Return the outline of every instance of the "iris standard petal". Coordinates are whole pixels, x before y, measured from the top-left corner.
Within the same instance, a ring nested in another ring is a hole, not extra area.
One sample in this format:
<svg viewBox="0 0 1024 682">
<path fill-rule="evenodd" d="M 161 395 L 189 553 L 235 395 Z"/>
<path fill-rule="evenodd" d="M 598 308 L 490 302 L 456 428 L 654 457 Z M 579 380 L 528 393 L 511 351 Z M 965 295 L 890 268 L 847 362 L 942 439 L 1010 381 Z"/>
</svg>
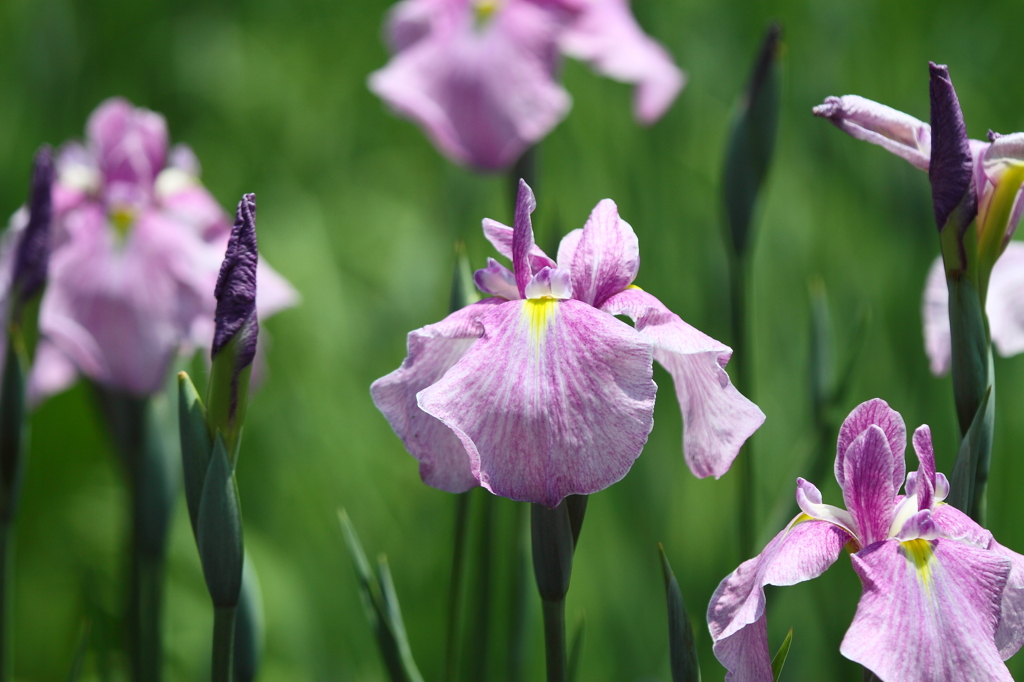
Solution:
<svg viewBox="0 0 1024 682">
<path fill-rule="evenodd" d="M 408 450 L 420 463 L 420 475 L 428 485 L 450 492 L 463 492 L 479 484 L 471 470 L 469 457 L 464 447 L 452 431 L 439 421 L 421 410 L 417 403 L 417 393 L 438 381 L 465 353 L 484 331 L 478 318 L 504 301 L 500 299 L 485 299 L 453 313 L 441 321 L 410 332 L 407 341 L 407 355 L 400 368 L 374 382 L 370 390 L 374 402 Z"/>
<path fill-rule="evenodd" d="M 933 508 L 936 489 L 936 468 L 931 434 L 930 429 L 927 425 L 922 425 L 916 429 L 913 435 L 912 443 L 920 464 L 917 474 L 914 494 L 918 498 L 919 509 L 924 510 Z"/>
<path fill-rule="evenodd" d="M 159 172 L 164 167 L 168 143 L 168 134 L 166 121 L 162 115 L 144 108 L 137 108 L 123 98 L 112 98 L 103 102 L 90 116 L 86 125 L 87 136 L 96 153 L 100 168 L 107 183 L 127 183 L 149 187 Z"/>
<path fill-rule="evenodd" d="M 903 543 L 893 540 L 876 544 L 851 556 L 854 568 L 862 581 L 863 591 L 854 619 L 839 649 L 844 656 L 864 666 L 888 682 L 964 680 L 1012 680 L 994 643 L 1000 612 L 1000 597 L 1010 571 L 1010 560 L 967 543 L 940 539 L 933 542 L 918 539 Z"/>
<path fill-rule="evenodd" d="M 559 248 L 559 263 L 561 268 L 569 268 L 572 275 L 573 297 L 587 304 L 599 307 L 611 296 L 624 290 L 635 280 L 639 267 L 639 248 L 637 238 L 631 226 L 619 217 L 616 204 L 611 199 L 604 199 L 593 209 L 578 239 L 573 239 Z"/>
<path fill-rule="evenodd" d="M 419 406 L 451 428 L 465 445 L 480 483 L 499 496 L 555 507 L 566 495 L 594 493 L 623 478 L 640 452 L 653 425 L 653 410 L 656 388 L 652 376 L 651 345 L 628 325 L 579 301 L 546 299 L 517 300 L 497 306 L 479 319 L 485 333 L 438 382 L 419 393 Z"/>
<path fill-rule="evenodd" d="M 614 315 L 626 315 L 634 320 L 636 329 L 654 344 L 654 357 L 671 373 L 684 422 L 683 445 L 684 455 L 691 470 L 698 477 L 714 476 L 719 477 L 727 471 L 742 445 L 764 421 L 765 416 L 759 408 L 736 390 L 724 368 L 732 354 L 730 348 L 695 329 L 669 310 L 656 298 L 637 288 L 632 287 L 608 299 L 600 309 Z"/>
<path fill-rule="evenodd" d="M 931 150 L 931 132 L 929 124 L 890 107 L 856 95 L 846 95 L 841 97 L 828 97 L 822 104 L 813 108 L 814 115 L 828 119 L 841 130 L 855 138 L 878 145 L 903 158 L 922 170 L 928 170 Z"/>
<path fill-rule="evenodd" d="M 838 483 L 843 487 L 845 478 L 844 461 L 846 452 L 852 442 L 872 424 L 879 426 L 885 433 L 893 459 L 893 473 L 892 480 L 894 491 L 898 491 L 903 484 L 906 472 L 904 457 L 907 441 L 905 424 L 901 415 L 890 407 L 884 400 L 876 398 L 860 404 L 848 415 L 841 426 L 838 438 L 835 474 Z"/>
<path fill-rule="evenodd" d="M 400 114 L 418 123 L 440 150 L 454 160 L 486 170 L 497 170 L 510 166 L 531 145 L 543 138 L 568 112 L 571 102 L 569 95 L 553 78 L 551 52 L 563 25 L 559 15 L 529 2 L 510 2 L 478 30 L 471 11 L 464 11 L 458 20 L 440 27 L 436 23 L 430 32 L 393 57 L 386 66 L 370 75 L 368 86 Z"/>
<path fill-rule="evenodd" d="M 520 178 L 518 188 L 514 218 L 512 253 L 513 270 L 520 298 L 527 298 L 526 289 L 533 276 L 534 272 L 530 262 L 530 253 L 535 244 L 530 214 L 536 209 L 536 201 L 532 190 L 524 180 Z"/>
<path fill-rule="evenodd" d="M 511 260 L 512 256 L 512 247 L 514 232 L 513 228 L 491 219 L 485 218 L 482 222 L 484 235 L 500 254 Z M 529 252 L 530 268 L 535 272 L 545 267 L 556 267 L 556 262 L 546 255 L 541 248 L 534 243 Z M 569 267 L 565 265 L 561 267 Z"/>
<path fill-rule="evenodd" d="M 586 62 L 599 73 L 619 81 L 636 85 L 633 108 L 635 117 L 642 123 L 651 124 L 660 118 L 668 109 L 684 86 L 687 79 L 665 48 L 645 33 L 634 18 L 627 0 L 590 0 L 558 41 L 561 49 L 567 55 Z"/>
<path fill-rule="evenodd" d="M 855 520 L 861 545 L 865 547 L 887 538 L 892 523 L 897 489 L 893 483 L 893 456 L 885 433 L 879 425 L 871 424 L 853 441 L 847 450 L 843 464 L 844 468 L 843 495 L 847 509 Z"/>
<path fill-rule="evenodd" d="M 762 635 L 765 616 L 764 585 L 791 585 L 815 578 L 835 562 L 851 535 L 832 524 L 811 519 L 805 513 L 797 517 L 767 545 L 760 555 L 745 562 L 719 584 L 709 604 L 707 618 L 716 656 L 729 669 L 730 678 L 738 681 L 772 679 L 766 636 Z M 748 677 L 743 674 L 750 670 L 762 676 L 767 662 L 767 677 Z"/>
</svg>

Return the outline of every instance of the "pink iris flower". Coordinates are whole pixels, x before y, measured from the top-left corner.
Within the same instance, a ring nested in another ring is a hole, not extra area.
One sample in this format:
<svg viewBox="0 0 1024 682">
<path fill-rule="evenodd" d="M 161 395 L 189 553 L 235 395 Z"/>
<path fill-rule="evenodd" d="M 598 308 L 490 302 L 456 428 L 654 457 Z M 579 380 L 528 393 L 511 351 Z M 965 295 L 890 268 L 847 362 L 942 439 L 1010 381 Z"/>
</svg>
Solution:
<svg viewBox="0 0 1024 682">
<path fill-rule="evenodd" d="M 992 267 L 985 304 L 993 343 L 1001 355 L 1008 356 L 1024 351 L 1024 299 L 1019 293 L 1024 282 L 1024 244 L 1010 241 L 1024 212 L 1024 202 L 1021 198 L 1019 169 L 1024 163 L 1024 133 L 1001 135 L 990 133 L 988 141 L 969 140 L 973 165 L 973 181 L 977 199 L 979 232 L 996 229 L 1001 235 L 1005 250 Z M 876 144 L 905 159 L 919 169 L 929 171 L 932 150 L 930 126 L 914 117 L 859 96 L 848 95 L 841 97 L 830 97 L 814 109 L 814 115 L 826 118 L 855 138 Z M 939 256 L 929 271 L 923 297 L 922 311 L 926 353 L 933 373 L 940 376 L 950 370 L 951 346 L 948 313 L 948 292 L 942 260 Z M 997 188 L 1007 181 L 1017 193 L 1008 214 L 1001 216 L 999 225 L 987 224 L 1001 215 L 994 207 Z"/>
<path fill-rule="evenodd" d="M 199 181 L 199 164 L 190 148 L 180 145 L 169 150 L 165 117 L 115 97 L 100 104 L 87 121 L 85 144 L 69 143 L 59 153 L 53 196 L 52 250 L 48 285 L 41 304 L 39 323 L 42 339 L 38 347 L 29 388 L 31 400 L 38 401 L 69 386 L 80 373 L 109 388 L 141 396 L 160 391 L 175 355 L 199 347 L 209 348 L 213 339 L 215 301 L 213 292 L 231 229 L 230 219 Z M 280 275 L 260 262 L 260 315 L 264 317 L 297 302 L 297 292 Z"/>
<path fill-rule="evenodd" d="M 733 387 L 724 369 L 732 350 L 685 323 L 654 297 L 632 285 L 639 268 L 639 244 L 631 226 L 619 217 L 615 203 L 606 199 L 597 204 L 585 225 L 563 237 L 555 260 L 546 255 L 534 244 L 530 215 L 536 206 L 532 190 L 521 180 L 513 229 L 491 220 L 483 220 L 484 235 L 513 265 L 512 271 L 492 259 L 474 278 L 479 289 L 492 296 L 408 334 L 408 355 L 400 367 L 371 386 L 374 401 L 420 466 L 425 483 L 449 492 L 463 492 L 479 484 L 497 495 L 554 507 L 567 495 L 594 493 L 623 478 L 643 448 L 652 427 L 656 386 L 652 378 L 652 360 L 657 359 L 672 375 L 684 422 L 683 450 L 690 469 L 699 477 L 724 475 L 744 441 L 763 423 L 764 414 Z M 631 317 L 635 327 L 619 320 L 615 315 Z"/>
<path fill-rule="evenodd" d="M 386 66 L 370 75 L 369 88 L 400 114 L 418 123 L 441 152 L 455 161 L 492 171 L 513 165 L 526 148 L 541 140 L 568 112 L 572 100 L 557 79 L 561 54 L 583 60 L 604 76 L 635 85 L 634 114 L 645 125 L 662 117 L 686 82 L 667 51 L 643 32 L 630 12 L 628 0 L 402 0 L 391 9 L 387 22 L 387 36 L 394 55 Z"/>
<path fill-rule="evenodd" d="M 1024 643 L 1024 557 L 998 544 L 990 533 L 943 500 L 950 490 L 946 476 L 936 472 L 930 429 L 921 425 L 912 437 L 919 463 L 918 471 L 905 475 L 906 430 L 902 417 L 879 398 L 861 404 L 846 418 L 839 435 L 835 471 L 847 509 L 824 504 L 816 486 L 798 478 L 796 496 L 801 512 L 756 557 L 745 562 L 721 582 L 710 603 L 707 616 L 716 656 L 728 669 L 727 681 L 769 682 L 773 680 L 767 637 L 764 585 L 792 585 L 818 576 L 836 561 L 845 546 L 864 589 L 856 613 L 839 651 L 887 682 L 974 680 L 1013 680 L 1003 662 Z M 905 479 L 905 495 L 897 494 Z"/>
</svg>

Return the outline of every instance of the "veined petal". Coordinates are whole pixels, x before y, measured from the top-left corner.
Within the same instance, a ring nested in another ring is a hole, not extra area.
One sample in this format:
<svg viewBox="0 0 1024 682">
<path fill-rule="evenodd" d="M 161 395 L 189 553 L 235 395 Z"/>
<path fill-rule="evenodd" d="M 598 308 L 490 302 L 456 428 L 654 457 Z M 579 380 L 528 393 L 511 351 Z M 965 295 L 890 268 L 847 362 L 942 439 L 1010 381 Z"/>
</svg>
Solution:
<svg viewBox="0 0 1024 682">
<path fill-rule="evenodd" d="M 536 208 L 536 201 L 532 190 L 524 180 L 520 178 L 515 208 L 512 253 L 513 271 L 515 276 L 520 298 L 527 298 L 526 289 L 531 280 L 534 273 L 530 263 L 529 254 L 535 244 L 530 215 Z"/>
<path fill-rule="evenodd" d="M 885 434 L 893 460 L 892 481 L 894 493 L 903 485 L 906 470 L 904 456 L 906 445 L 906 427 L 901 415 L 890 407 L 884 400 L 876 398 L 860 404 L 848 415 L 839 431 L 835 469 L 835 475 L 840 487 L 844 486 L 845 476 L 844 462 L 847 450 L 855 439 L 872 425 L 878 425 Z"/>
<path fill-rule="evenodd" d="M 936 483 L 936 468 L 930 427 L 923 425 L 915 430 L 912 441 L 914 449 L 920 463 L 916 478 L 914 495 L 918 498 L 919 509 L 924 510 L 934 507 Z"/>
<path fill-rule="evenodd" d="M 512 165 L 528 147 L 542 139 L 567 113 L 571 104 L 570 96 L 553 77 L 553 50 L 565 22 L 561 12 L 554 12 L 530 2 L 510 2 L 478 31 L 468 2 L 455 20 L 432 24 L 429 33 L 412 40 L 416 30 L 403 37 L 408 46 L 392 58 L 387 65 L 369 76 L 368 87 L 400 114 L 418 123 L 441 151 L 454 160 L 486 170 L 498 170 Z"/>
<path fill-rule="evenodd" d="M 922 170 L 928 170 L 931 150 L 931 131 L 929 125 L 909 115 L 868 99 L 855 95 L 848 95 L 840 97 L 828 97 L 824 102 L 813 109 L 814 115 L 828 119 L 841 130 L 855 138 L 878 145 L 903 158 Z"/>
<path fill-rule="evenodd" d="M 896 489 L 893 483 L 893 457 L 884 430 L 873 423 L 856 438 L 847 450 L 844 462 L 844 473 L 843 494 L 847 509 L 856 521 L 861 546 L 867 547 L 875 542 L 886 539 L 893 520 Z"/>
<path fill-rule="evenodd" d="M 619 217 L 616 204 L 611 199 L 603 199 L 593 210 L 578 239 L 573 238 L 566 244 L 567 235 L 559 249 L 559 266 L 571 269 L 573 286 L 573 298 L 599 308 L 611 296 L 624 290 L 635 280 L 639 267 L 639 248 L 637 238 L 631 226 Z"/>
<path fill-rule="evenodd" d="M 515 300 L 520 298 L 514 274 L 492 258 L 488 258 L 488 267 L 474 272 L 474 282 L 478 289 L 485 293 L 505 298 L 509 300 Z"/>
<path fill-rule="evenodd" d="M 683 444 L 684 455 L 691 470 L 698 477 L 714 476 L 719 477 L 727 471 L 742 445 L 764 421 L 765 416 L 759 408 L 735 389 L 724 369 L 731 355 L 731 349 L 687 324 L 654 297 L 635 287 L 610 297 L 600 309 L 613 315 L 625 314 L 634 320 L 636 329 L 654 344 L 654 356 L 672 375 L 684 423 Z"/>
<path fill-rule="evenodd" d="M 95 150 L 103 176 L 108 183 L 128 183 L 143 186 L 150 186 L 165 163 L 168 140 L 167 123 L 162 115 L 144 108 L 137 108 L 123 98 L 112 98 L 102 102 L 90 116 L 86 126 L 87 135 Z"/>
<path fill-rule="evenodd" d="M 531 299 L 545 298 L 564 299 L 573 298 L 573 286 L 569 271 L 564 269 L 545 267 L 535 274 L 527 285 L 525 290 L 526 298 Z"/>
<path fill-rule="evenodd" d="M 922 314 L 925 349 L 932 373 L 936 376 L 943 376 L 949 371 L 951 362 L 951 342 L 948 312 L 948 291 L 943 262 L 940 255 L 932 264 L 927 274 L 922 303 Z M 993 285 L 1002 259 L 996 262 L 993 269 L 990 284 L 989 302 L 991 301 Z M 991 303 L 987 303 L 986 308 L 990 307 Z M 1024 332 L 1021 340 L 1024 342 Z"/>
<path fill-rule="evenodd" d="M 868 547 L 851 556 L 854 568 L 861 578 L 863 591 L 854 620 L 839 649 L 843 655 L 871 670 L 882 679 L 892 682 L 927 680 L 1012 680 L 994 643 L 1000 612 L 1000 599 L 1010 571 L 1010 561 L 990 551 L 952 540 L 939 539 L 935 541 L 917 540 L 902 543 L 892 540 Z"/>
<path fill-rule="evenodd" d="M 482 222 L 484 235 L 500 254 L 511 260 L 512 256 L 512 247 L 514 232 L 513 228 L 486 217 Z M 545 267 L 556 267 L 556 262 L 546 255 L 541 248 L 534 243 L 529 252 L 530 267 L 534 273 Z M 568 267 L 566 264 L 561 267 Z"/>
<path fill-rule="evenodd" d="M 652 124 L 665 113 L 685 84 L 686 78 L 665 48 L 646 34 L 637 23 L 630 10 L 628 0 L 591 0 L 560 38 L 560 48 L 565 54 L 588 63 L 599 73 L 619 81 L 637 85 L 634 100 L 634 116 L 643 123 Z"/>
<path fill-rule="evenodd" d="M 651 345 L 628 325 L 576 300 L 535 299 L 510 302 L 497 307 L 479 319 L 485 333 L 438 382 L 419 393 L 419 406 L 454 430 L 469 453 L 473 472 L 482 484 L 497 495 L 554 507 L 568 494 L 589 494 L 602 489 L 623 478 L 640 452 L 654 423 L 652 417 L 656 387 L 652 379 Z"/>
<path fill-rule="evenodd" d="M 505 301 L 498 299 L 485 299 L 453 313 L 441 321 L 410 332 L 407 341 L 407 356 L 399 368 L 374 382 L 370 388 L 375 405 L 384 415 L 409 452 L 420 462 L 420 475 L 428 485 L 450 492 L 463 492 L 477 485 L 477 480 L 471 470 L 469 455 L 453 432 L 438 420 L 421 410 L 417 403 L 417 393 L 438 381 L 465 353 L 484 332 L 478 318 Z"/>
<path fill-rule="evenodd" d="M 940 536 L 940 532 L 933 519 L 930 510 L 926 509 L 922 509 L 908 518 L 902 525 L 896 537 L 896 539 L 904 543 L 918 539 L 926 541 L 936 540 Z"/>
<path fill-rule="evenodd" d="M 769 651 L 765 634 L 765 585 L 790 585 L 814 578 L 824 572 L 838 557 L 852 536 L 833 524 L 811 519 L 804 513 L 795 518 L 765 548 L 760 555 L 745 562 L 719 584 L 709 604 L 707 618 L 716 656 L 729 670 L 729 678 L 739 681 L 754 680 L 772 680 Z"/>
<path fill-rule="evenodd" d="M 992 533 L 979 525 L 964 513 L 948 504 L 940 504 L 933 510 L 932 515 L 934 521 L 944 537 L 963 542 L 967 542 L 981 548 L 988 548 L 993 541 Z"/>
<path fill-rule="evenodd" d="M 1002 659 L 1006 660 L 1015 654 L 1024 642 L 1024 557 L 1001 545 L 992 538 L 989 549 L 999 555 L 1011 561 L 1011 568 L 1006 586 L 1002 593 L 999 626 L 996 633 L 995 642 Z"/>
<path fill-rule="evenodd" d="M 802 478 L 797 478 L 796 499 L 799 507 L 804 514 L 813 519 L 827 522 L 837 526 L 848 533 L 852 538 L 857 536 L 857 526 L 851 514 L 847 511 L 831 505 L 824 504 L 819 490 L 811 483 Z"/>
</svg>

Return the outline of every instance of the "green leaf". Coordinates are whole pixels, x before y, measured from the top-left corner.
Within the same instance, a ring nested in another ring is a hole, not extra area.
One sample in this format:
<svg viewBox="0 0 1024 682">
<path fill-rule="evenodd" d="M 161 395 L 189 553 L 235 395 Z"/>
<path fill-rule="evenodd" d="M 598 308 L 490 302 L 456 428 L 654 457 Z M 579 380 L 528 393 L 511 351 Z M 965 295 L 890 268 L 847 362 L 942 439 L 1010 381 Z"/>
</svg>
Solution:
<svg viewBox="0 0 1024 682">
<path fill-rule="evenodd" d="M 739 101 L 733 120 L 727 148 L 722 180 L 723 196 L 731 244 L 735 255 L 742 256 L 747 251 L 753 213 L 773 156 L 779 113 L 779 71 L 778 58 L 782 28 L 773 23 L 767 31 L 746 88 Z"/>
<path fill-rule="evenodd" d="M 575 682 L 578 677 L 578 673 L 585 633 L 585 618 L 581 616 L 580 620 L 572 639 L 569 651 L 566 676 L 567 682 Z"/>
<path fill-rule="evenodd" d="M 951 336 L 951 361 L 954 398 L 961 436 L 965 436 L 973 421 L 989 384 L 988 358 L 989 352 L 989 339 L 982 301 L 974 284 L 965 273 L 947 271 L 947 284 L 949 295 L 949 317 Z"/>
<path fill-rule="evenodd" d="M 215 440 L 198 510 L 196 538 L 205 579 L 215 608 L 235 608 L 238 604 L 241 588 L 244 557 L 241 516 L 236 484 L 222 439 L 219 433 Z"/>
<path fill-rule="evenodd" d="M 378 646 L 392 682 L 424 682 L 412 656 L 403 622 L 396 592 L 385 555 L 378 558 L 378 574 L 374 574 L 357 534 L 346 512 L 343 508 L 338 514 L 346 544 L 352 557 L 360 587 L 360 592 L 367 618 L 377 638 Z"/>
<path fill-rule="evenodd" d="M 178 375 L 179 393 L 179 429 L 186 501 L 194 533 L 198 533 L 198 518 L 200 502 L 210 460 L 212 446 L 206 422 L 206 411 L 198 392 L 187 373 L 181 371 Z"/>
<path fill-rule="evenodd" d="M 778 682 L 779 679 L 789 653 L 792 641 L 793 632 L 793 628 L 790 628 L 782 644 L 771 662 L 774 682 Z"/>
<path fill-rule="evenodd" d="M 693 631 L 679 586 L 666 555 L 663 546 L 659 543 L 659 551 L 661 560 L 667 600 L 670 658 L 673 682 L 700 682 L 701 676 Z"/>
<path fill-rule="evenodd" d="M 977 472 L 981 462 L 991 450 L 994 410 L 994 400 L 991 399 L 992 391 L 991 387 L 986 392 L 971 425 L 962 441 L 950 482 L 950 492 L 945 502 L 970 515 L 975 507 L 979 492 L 977 488 Z"/>
<path fill-rule="evenodd" d="M 589 495 L 570 495 L 565 499 L 566 507 L 572 532 L 573 544 L 574 550 L 578 542 L 578 540 L 585 516 Z"/>
<path fill-rule="evenodd" d="M 86 620 L 81 627 L 76 648 L 75 656 L 72 663 L 68 678 L 69 682 L 78 682 L 82 673 L 90 639 L 91 627 L 90 621 Z"/>
<path fill-rule="evenodd" d="M 480 300 L 480 296 L 476 290 L 473 275 L 467 255 L 464 242 L 458 240 L 455 245 L 456 262 L 453 276 L 450 300 L 450 311 L 454 312 Z"/>
<path fill-rule="evenodd" d="M 236 612 L 236 623 L 234 647 L 234 670 L 236 682 L 252 682 L 257 678 L 262 658 L 265 637 L 264 616 L 261 587 L 257 573 L 250 557 L 246 551 L 244 558 L 242 585 L 238 608 Z"/>
</svg>

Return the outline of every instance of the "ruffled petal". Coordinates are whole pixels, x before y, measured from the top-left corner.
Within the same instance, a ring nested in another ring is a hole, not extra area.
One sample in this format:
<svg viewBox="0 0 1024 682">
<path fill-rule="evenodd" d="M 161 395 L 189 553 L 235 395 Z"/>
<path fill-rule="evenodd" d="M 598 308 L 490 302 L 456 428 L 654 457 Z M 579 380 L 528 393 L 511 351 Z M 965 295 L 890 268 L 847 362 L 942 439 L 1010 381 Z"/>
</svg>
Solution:
<svg viewBox="0 0 1024 682">
<path fill-rule="evenodd" d="M 553 78 L 552 50 L 564 23 L 561 12 L 553 12 L 530 2 L 511 2 L 492 17 L 487 25 L 478 30 L 468 4 L 459 17 L 442 25 L 434 22 L 429 33 L 409 43 L 417 31 L 410 31 L 402 40 L 408 45 L 383 68 L 370 75 L 368 86 L 397 112 L 420 125 L 438 149 L 453 160 L 487 170 L 499 170 L 512 165 L 527 148 L 541 139 L 568 113 L 571 101 L 567 92 Z"/>
<path fill-rule="evenodd" d="M 878 145 L 903 158 L 922 170 L 929 170 L 931 150 L 931 130 L 929 125 L 909 115 L 868 99 L 855 95 L 848 95 L 840 97 L 827 97 L 824 103 L 813 108 L 814 115 L 828 119 L 840 129 L 855 138 Z"/>
<path fill-rule="evenodd" d="M 743 563 L 719 584 L 709 604 L 707 618 L 716 656 L 729 670 L 729 681 L 772 680 L 770 660 L 765 629 L 765 585 L 791 585 L 815 578 L 835 562 L 851 536 L 837 526 L 800 514 L 767 545 L 760 555 Z"/>
<path fill-rule="evenodd" d="M 853 565 L 862 582 L 863 590 L 856 614 L 839 650 L 843 655 L 871 670 L 882 679 L 894 682 L 924 680 L 1013 680 L 999 656 L 994 640 L 1000 613 L 1000 597 L 1010 572 L 1010 561 L 990 551 L 956 541 L 940 539 L 933 542 L 918 540 L 902 543 L 894 540 L 876 544 L 851 556 Z"/>
<path fill-rule="evenodd" d="M 137 108 L 123 98 L 111 98 L 100 104 L 87 120 L 86 131 L 90 142 L 94 147 L 100 170 L 108 184 L 123 183 L 149 187 L 165 164 L 168 141 L 167 123 L 162 115 L 144 108 Z"/>
<path fill-rule="evenodd" d="M 465 449 L 452 431 L 439 421 L 421 410 L 417 403 L 417 393 L 438 381 L 465 353 L 484 332 L 478 318 L 505 301 L 499 299 L 485 299 L 453 313 L 441 321 L 410 332 L 407 341 L 407 356 L 399 368 L 371 384 L 371 395 L 376 406 L 381 411 L 412 456 L 420 462 L 420 474 L 426 484 L 449 492 L 463 492 L 479 484 L 470 467 L 470 459 Z"/>
<path fill-rule="evenodd" d="M 840 487 L 844 486 L 845 476 L 844 461 L 847 450 L 854 440 L 872 425 L 878 425 L 885 434 L 893 460 L 892 485 L 895 493 L 903 484 L 906 473 L 904 457 L 907 441 L 905 424 L 901 415 L 890 407 L 884 400 L 876 398 L 865 402 L 854 408 L 844 421 L 839 431 L 835 469 L 835 475 Z"/>
<path fill-rule="evenodd" d="M 419 394 L 419 406 L 454 430 L 469 453 L 473 470 L 482 484 L 497 495 L 554 507 L 567 495 L 594 493 L 623 478 L 640 452 L 652 427 L 655 392 L 650 344 L 628 325 L 576 300 L 535 299 L 507 302 L 479 318 L 485 333 L 441 379 Z"/>
<path fill-rule="evenodd" d="M 698 477 L 714 476 L 718 478 L 728 470 L 742 445 L 764 421 L 764 414 L 757 406 L 737 391 L 724 369 L 731 355 L 731 349 L 687 324 L 654 297 L 634 287 L 609 298 L 600 309 L 614 315 L 625 314 L 634 320 L 636 329 L 653 343 L 655 357 L 672 375 L 684 423 L 683 450 L 689 468 Z"/>
<path fill-rule="evenodd" d="M 1011 561 L 1011 568 L 1006 586 L 1002 593 L 999 626 L 996 633 L 995 642 L 1002 659 L 1007 660 L 1019 650 L 1024 642 L 1024 557 L 1001 545 L 993 539 L 989 546 L 990 550 Z"/>
<path fill-rule="evenodd" d="M 847 509 L 855 520 L 861 545 L 865 547 L 887 538 L 893 520 L 896 489 L 893 483 L 893 457 L 884 430 L 872 423 L 851 444 L 847 450 L 844 462 L 843 494 Z"/>
<path fill-rule="evenodd" d="M 624 290 L 634 281 L 639 268 L 639 248 L 637 238 L 631 226 L 619 217 L 616 204 L 611 199 L 604 199 L 594 208 L 578 239 L 574 237 L 566 247 L 559 246 L 559 263 L 561 268 L 568 268 L 572 274 L 573 298 L 599 308 L 611 296 Z M 568 255 L 571 248 L 571 261 Z"/>
<path fill-rule="evenodd" d="M 560 48 L 567 55 L 586 62 L 599 73 L 619 81 L 636 85 L 634 97 L 634 115 L 643 124 L 652 124 L 665 113 L 685 85 L 686 76 L 676 65 L 672 57 L 664 47 L 647 35 L 637 23 L 630 10 L 628 0 L 591 0 L 560 38 Z"/>
</svg>

